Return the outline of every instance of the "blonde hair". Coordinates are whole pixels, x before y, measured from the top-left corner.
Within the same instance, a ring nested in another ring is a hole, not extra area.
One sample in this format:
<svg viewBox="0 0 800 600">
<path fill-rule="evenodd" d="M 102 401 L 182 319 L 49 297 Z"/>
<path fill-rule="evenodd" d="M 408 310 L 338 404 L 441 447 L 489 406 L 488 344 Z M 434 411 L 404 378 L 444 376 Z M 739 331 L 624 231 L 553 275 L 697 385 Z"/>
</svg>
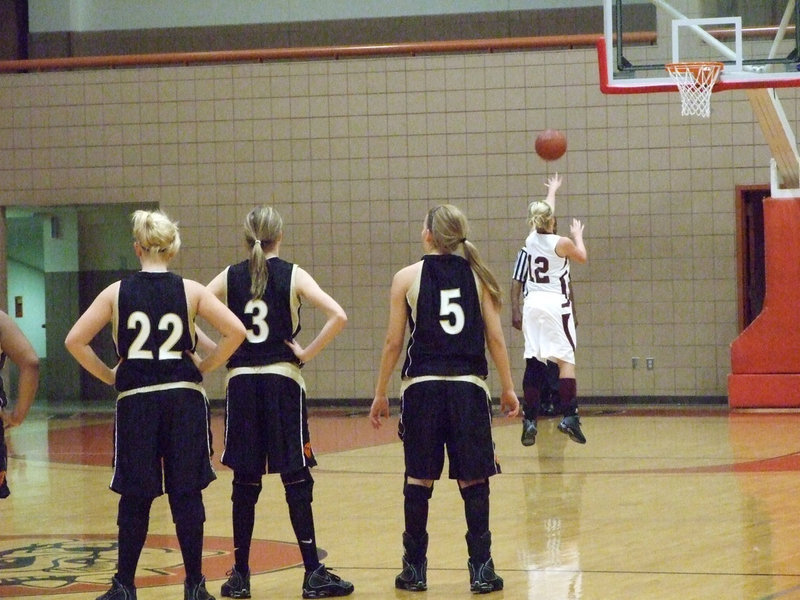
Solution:
<svg viewBox="0 0 800 600">
<path fill-rule="evenodd" d="M 132 214 L 132 230 L 134 239 L 142 250 L 151 255 L 163 256 L 167 261 L 174 257 L 180 249 L 181 241 L 177 223 L 170 220 L 166 214 L 159 210 L 150 211 L 138 210 Z"/>
<path fill-rule="evenodd" d="M 282 235 L 283 221 L 278 211 L 269 206 L 261 206 L 251 210 L 246 217 L 244 223 L 244 229 L 245 239 L 250 249 L 249 268 L 251 279 L 251 285 L 250 292 L 252 297 L 257 299 L 262 297 L 266 288 L 269 272 L 268 265 L 266 260 L 265 253 L 273 248 Z"/>
<path fill-rule="evenodd" d="M 538 233 L 547 233 L 550 229 L 552 219 L 554 219 L 554 213 L 552 207 L 546 202 L 539 200 L 533 200 L 528 206 L 528 223 L 531 229 L 535 229 Z"/>
<path fill-rule="evenodd" d="M 453 253 L 462 245 L 464 256 L 472 269 L 487 289 L 495 306 L 499 308 L 502 301 L 502 295 L 496 278 L 483 262 L 477 249 L 467 238 L 468 232 L 468 223 L 465 215 L 454 205 L 446 204 L 432 208 L 426 216 L 425 227 L 431 232 L 434 248 L 443 253 Z"/>
</svg>

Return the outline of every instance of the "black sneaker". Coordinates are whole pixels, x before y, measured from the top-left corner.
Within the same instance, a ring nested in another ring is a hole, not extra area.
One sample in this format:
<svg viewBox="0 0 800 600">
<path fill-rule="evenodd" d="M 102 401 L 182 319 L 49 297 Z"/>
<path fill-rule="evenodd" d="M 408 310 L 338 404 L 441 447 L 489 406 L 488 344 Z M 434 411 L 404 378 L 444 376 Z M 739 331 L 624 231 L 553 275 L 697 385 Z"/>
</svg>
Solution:
<svg viewBox="0 0 800 600">
<path fill-rule="evenodd" d="M 395 588 L 410 591 L 425 591 L 427 587 L 426 579 L 427 559 L 423 559 L 421 563 L 414 564 L 409 562 L 404 555 L 402 558 L 403 569 L 400 574 L 395 577 Z"/>
<path fill-rule="evenodd" d="M 314 571 L 306 572 L 303 581 L 302 598 L 320 598 L 344 596 L 351 594 L 354 590 L 354 586 L 349 582 L 344 580 L 328 571 L 324 564 L 320 564 Z"/>
<path fill-rule="evenodd" d="M 249 570 L 244 574 L 237 570 L 235 564 L 231 570 L 226 573 L 229 577 L 227 581 L 221 585 L 221 596 L 240 599 L 251 598 L 250 587 L 250 574 Z"/>
<path fill-rule="evenodd" d="M 537 425 L 536 420 L 523 418 L 522 429 L 521 442 L 523 446 L 530 446 L 534 445 L 537 433 Z"/>
<path fill-rule="evenodd" d="M 115 575 L 111 581 L 112 584 L 110 589 L 105 593 L 97 598 L 96 600 L 136 600 L 136 589 L 132 586 L 128 586 L 121 584 Z"/>
<path fill-rule="evenodd" d="M 470 589 L 473 593 L 482 594 L 502 590 L 503 588 L 503 579 L 495 573 L 492 557 L 482 564 L 475 564 L 472 560 L 468 560 L 468 565 L 470 576 Z"/>
<path fill-rule="evenodd" d="M 586 444 L 586 439 L 581 430 L 578 414 L 564 417 L 558 426 L 559 431 L 566 434 L 574 441 L 581 444 Z"/>
<path fill-rule="evenodd" d="M 207 590 L 205 586 L 205 577 L 202 577 L 199 583 L 190 586 L 185 582 L 184 587 L 185 591 L 184 596 L 184 600 L 216 600 Z"/>
<path fill-rule="evenodd" d="M 554 416 L 556 412 L 556 409 L 553 402 L 542 402 L 540 406 L 540 415 L 548 417 Z"/>
</svg>

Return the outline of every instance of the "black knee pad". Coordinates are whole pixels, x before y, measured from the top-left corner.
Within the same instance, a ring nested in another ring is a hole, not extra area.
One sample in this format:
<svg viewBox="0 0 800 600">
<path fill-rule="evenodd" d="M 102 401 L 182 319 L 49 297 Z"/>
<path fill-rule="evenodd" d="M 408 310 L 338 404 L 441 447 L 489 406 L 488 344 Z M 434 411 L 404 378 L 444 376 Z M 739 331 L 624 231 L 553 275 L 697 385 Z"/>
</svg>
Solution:
<svg viewBox="0 0 800 600">
<path fill-rule="evenodd" d="M 489 495 L 489 483 L 485 479 L 483 482 L 465 487 L 459 487 L 462 498 L 466 501 L 470 499 L 488 499 Z"/>
<path fill-rule="evenodd" d="M 143 523 L 148 523 L 151 506 L 153 501 L 153 497 L 147 497 L 131 495 L 121 495 L 119 501 L 117 524 L 120 527 L 132 528 Z"/>
<path fill-rule="evenodd" d="M 199 491 L 174 493 L 169 495 L 169 502 L 174 524 L 175 523 L 183 522 L 188 523 L 194 522 L 201 523 L 205 521 L 205 512 L 202 497 L 202 493 Z"/>
<path fill-rule="evenodd" d="M 433 489 L 433 484 L 429 487 L 416 484 L 410 484 L 406 481 L 404 484 L 403 495 L 410 500 L 423 501 L 428 501 L 432 497 Z"/>
<path fill-rule="evenodd" d="M 253 477 L 241 476 L 235 473 L 232 488 L 232 493 L 231 500 L 237 504 L 243 504 L 253 506 L 256 504 L 262 489 L 261 477 Z"/>
<path fill-rule="evenodd" d="M 285 489 L 286 500 L 288 504 L 303 503 L 311 503 L 313 500 L 313 489 L 314 481 L 308 468 L 305 468 L 298 471 L 287 474 L 281 474 L 281 479 Z"/>
</svg>

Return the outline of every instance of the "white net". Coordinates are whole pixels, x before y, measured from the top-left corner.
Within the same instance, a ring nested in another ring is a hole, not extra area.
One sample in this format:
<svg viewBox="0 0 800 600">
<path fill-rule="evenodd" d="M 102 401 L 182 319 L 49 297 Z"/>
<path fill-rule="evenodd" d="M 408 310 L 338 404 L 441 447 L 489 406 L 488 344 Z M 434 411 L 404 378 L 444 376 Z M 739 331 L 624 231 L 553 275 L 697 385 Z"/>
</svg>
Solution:
<svg viewBox="0 0 800 600">
<path fill-rule="evenodd" d="M 698 63 L 675 63 L 667 64 L 666 68 L 670 75 L 677 85 L 680 93 L 682 106 L 682 116 L 699 116 L 707 118 L 710 116 L 710 101 L 712 90 L 724 65 L 716 62 L 702 62 Z"/>
</svg>

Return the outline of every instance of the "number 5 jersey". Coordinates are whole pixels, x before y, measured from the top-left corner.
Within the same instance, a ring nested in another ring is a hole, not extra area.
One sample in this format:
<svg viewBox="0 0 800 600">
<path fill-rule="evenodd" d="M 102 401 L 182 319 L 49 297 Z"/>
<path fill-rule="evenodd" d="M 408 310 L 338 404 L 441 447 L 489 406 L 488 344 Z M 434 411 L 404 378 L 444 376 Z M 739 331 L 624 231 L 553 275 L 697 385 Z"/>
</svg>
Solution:
<svg viewBox="0 0 800 600">
<path fill-rule="evenodd" d="M 465 258 L 454 254 L 428 254 L 423 257 L 419 277 L 409 289 L 406 295 L 410 336 L 402 372 L 402 377 L 475 375 L 484 378 L 489 374 L 485 353 L 484 321 L 482 315 L 480 296 L 481 285 Z"/>
</svg>

